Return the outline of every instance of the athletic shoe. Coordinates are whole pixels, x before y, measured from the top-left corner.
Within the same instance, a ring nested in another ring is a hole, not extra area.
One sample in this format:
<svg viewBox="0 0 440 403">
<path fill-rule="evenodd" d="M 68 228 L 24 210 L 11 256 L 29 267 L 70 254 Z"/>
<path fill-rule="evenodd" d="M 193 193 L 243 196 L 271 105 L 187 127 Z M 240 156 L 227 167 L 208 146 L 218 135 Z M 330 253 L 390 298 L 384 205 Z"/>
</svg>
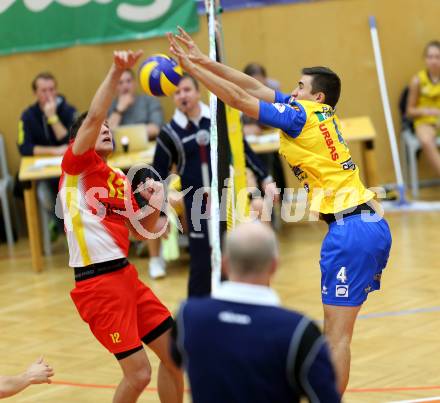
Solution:
<svg viewBox="0 0 440 403">
<path fill-rule="evenodd" d="M 165 264 L 162 258 L 158 257 L 154 257 L 149 259 L 149 274 L 152 279 L 157 279 L 162 278 L 166 276 Z"/>
</svg>

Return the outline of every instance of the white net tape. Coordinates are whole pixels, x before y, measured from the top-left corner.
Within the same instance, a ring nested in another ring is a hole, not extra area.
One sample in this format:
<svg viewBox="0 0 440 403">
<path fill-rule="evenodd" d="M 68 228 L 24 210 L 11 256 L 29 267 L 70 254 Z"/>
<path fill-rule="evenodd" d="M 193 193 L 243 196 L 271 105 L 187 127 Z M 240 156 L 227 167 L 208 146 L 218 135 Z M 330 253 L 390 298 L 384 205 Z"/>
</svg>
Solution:
<svg viewBox="0 0 440 403">
<path fill-rule="evenodd" d="M 218 144 L 217 121 L 217 98 L 215 94 L 210 93 L 210 112 L 211 118 L 210 141 L 210 152 L 212 179 L 211 178 L 210 206 L 211 248 L 212 246 L 211 257 L 212 270 L 211 285 L 212 291 L 216 288 L 220 282 L 221 276 L 221 251 L 220 228 L 220 213 L 218 187 Z M 208 13 L 209 41 L 209 55 L 212 60 L 216 60 L 216 47 L 215 38 L 216 30 L 215 7 L 215 0 L 206 0 L 205 5 Z"/>
</svg>

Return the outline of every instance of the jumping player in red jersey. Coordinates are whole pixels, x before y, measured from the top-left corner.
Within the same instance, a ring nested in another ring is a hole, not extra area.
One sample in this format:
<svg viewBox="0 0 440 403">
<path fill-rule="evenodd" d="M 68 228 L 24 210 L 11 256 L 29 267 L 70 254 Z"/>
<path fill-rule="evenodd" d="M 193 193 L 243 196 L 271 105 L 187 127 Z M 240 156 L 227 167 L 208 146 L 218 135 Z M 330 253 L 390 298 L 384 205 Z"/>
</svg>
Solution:
<svg viewBox="0 0 440 403">
<path fill-rule="evenodd" d="M 124 174 L 111 168 L 105 161 L 113 150 L 112 134 L 105 119 L 121 75 L 126 68 L 133 68 L 142 52 L 120 51 L 114 53 L 112 66 L 93 99 L 88 112 L 80 116 L 70 130 L 71 143 L 64 156 L 62 163 L 62 176 L 60 180 L 60 192 L 70 256 L 69 265 L 74 268 L 76 284 L 71 296 L 81 317 L 89 326 L 96 339 L 116 357 L 123 372 L 123 377 L 117 388 L 113 399 L 114 403 L 134 403 L 150 381 L 151 367 L 142 343 L 146 344 L 159 358 L 158 391 L 162 403 L 177 403 L 183 400 L 183 374 L 174 367 L 169 355 L 169 332 L 173 322 L 170 312 L 157 298 L 150 289 L 139 280 L 135 267 L 128 262 L 129 229 L 137 228 L 142 233 L 153 233 L 164 199 L 164 191 L 161 183 L 149 179 L 134 194 Z"/>
</svg>

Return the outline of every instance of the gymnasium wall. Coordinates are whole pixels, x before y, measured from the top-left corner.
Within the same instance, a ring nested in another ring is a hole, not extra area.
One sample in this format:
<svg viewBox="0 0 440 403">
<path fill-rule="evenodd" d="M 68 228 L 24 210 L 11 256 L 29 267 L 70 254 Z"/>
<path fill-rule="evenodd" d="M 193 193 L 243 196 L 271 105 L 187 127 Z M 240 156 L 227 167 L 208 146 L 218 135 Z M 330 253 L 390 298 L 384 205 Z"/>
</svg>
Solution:
<svg viewBox="0 0 440 403">
<path fill-rule="evenodd" d="M 266 66 L 270 76 L 280 81 L 284 91 L 288 93 L 295 84 L 302 66 L 328 65 L 339 73 L 343 82 L 343 90 L 338 112 L 342 118 L 370 114 L 377 131 L 377 157 L 381 183 L 394 182 L 392 163 L 380 98 L 368 23 L 368 15 L 375 15 L 377 19 L 395 125 L 399 129 L 399 117 L 397 107 L 399 94 L 412 75 L 423 66 L 422 49 L 428 40 L 439 39 L 438 20 L 440 13 L 440 2 L 435 0 L 330 0 L 304 4 L 282 5 L 256 9 L 249 9 L 225 13 L 223 17 L 224 35 L 227 63 L 240 69 L 249 61 L 260 62 Z M 62 50 L 0 57 L 0 92 L 1 96 L 0 121 L 0 131 L 6 138 L 9 164 L 12 174 L 18 170 L 19 160 L 16 144 L 17 123 L 22 110 L 34 100 L 29 83 L 37 73 L 44 70 L 51 70 L 58 79 L 60 93 L 67 95 L 67 99 L 81 111 L 86 109 L 111 60 L 111 51 L 115 48 L 142 48 L 146 55 L 167 51 L 167 42 L 162 37 L 153 40 L 96 46 L 81 46 Z M 206 18 L 201 16 L 201 31 L 194 36 L 203 49 L 207 50 L 207 37 Z M 171 116 L 173 105 L 171 99 L 162 99 L 167 119 Z M 422 176 L 430 177 L 430 171 L 423 160 Z M 359 151 L 355 145 L 352 152 L 359 161 Z"/>
</svg>

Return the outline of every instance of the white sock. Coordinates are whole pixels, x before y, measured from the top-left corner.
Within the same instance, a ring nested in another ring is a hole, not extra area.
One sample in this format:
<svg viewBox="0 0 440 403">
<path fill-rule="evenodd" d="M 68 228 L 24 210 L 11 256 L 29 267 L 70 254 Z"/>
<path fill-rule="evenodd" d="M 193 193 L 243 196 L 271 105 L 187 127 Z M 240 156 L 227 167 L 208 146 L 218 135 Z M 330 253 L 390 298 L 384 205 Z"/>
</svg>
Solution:
<svg viewBox="0 0 440 403">
<path fill-rule="evenodd" d="M 162 260 L 160 256 L 156 256 L 154 257 L 150 257 L 150 264 L 155 264 L 153 263 L 162 264 Z"/>
</svg>

